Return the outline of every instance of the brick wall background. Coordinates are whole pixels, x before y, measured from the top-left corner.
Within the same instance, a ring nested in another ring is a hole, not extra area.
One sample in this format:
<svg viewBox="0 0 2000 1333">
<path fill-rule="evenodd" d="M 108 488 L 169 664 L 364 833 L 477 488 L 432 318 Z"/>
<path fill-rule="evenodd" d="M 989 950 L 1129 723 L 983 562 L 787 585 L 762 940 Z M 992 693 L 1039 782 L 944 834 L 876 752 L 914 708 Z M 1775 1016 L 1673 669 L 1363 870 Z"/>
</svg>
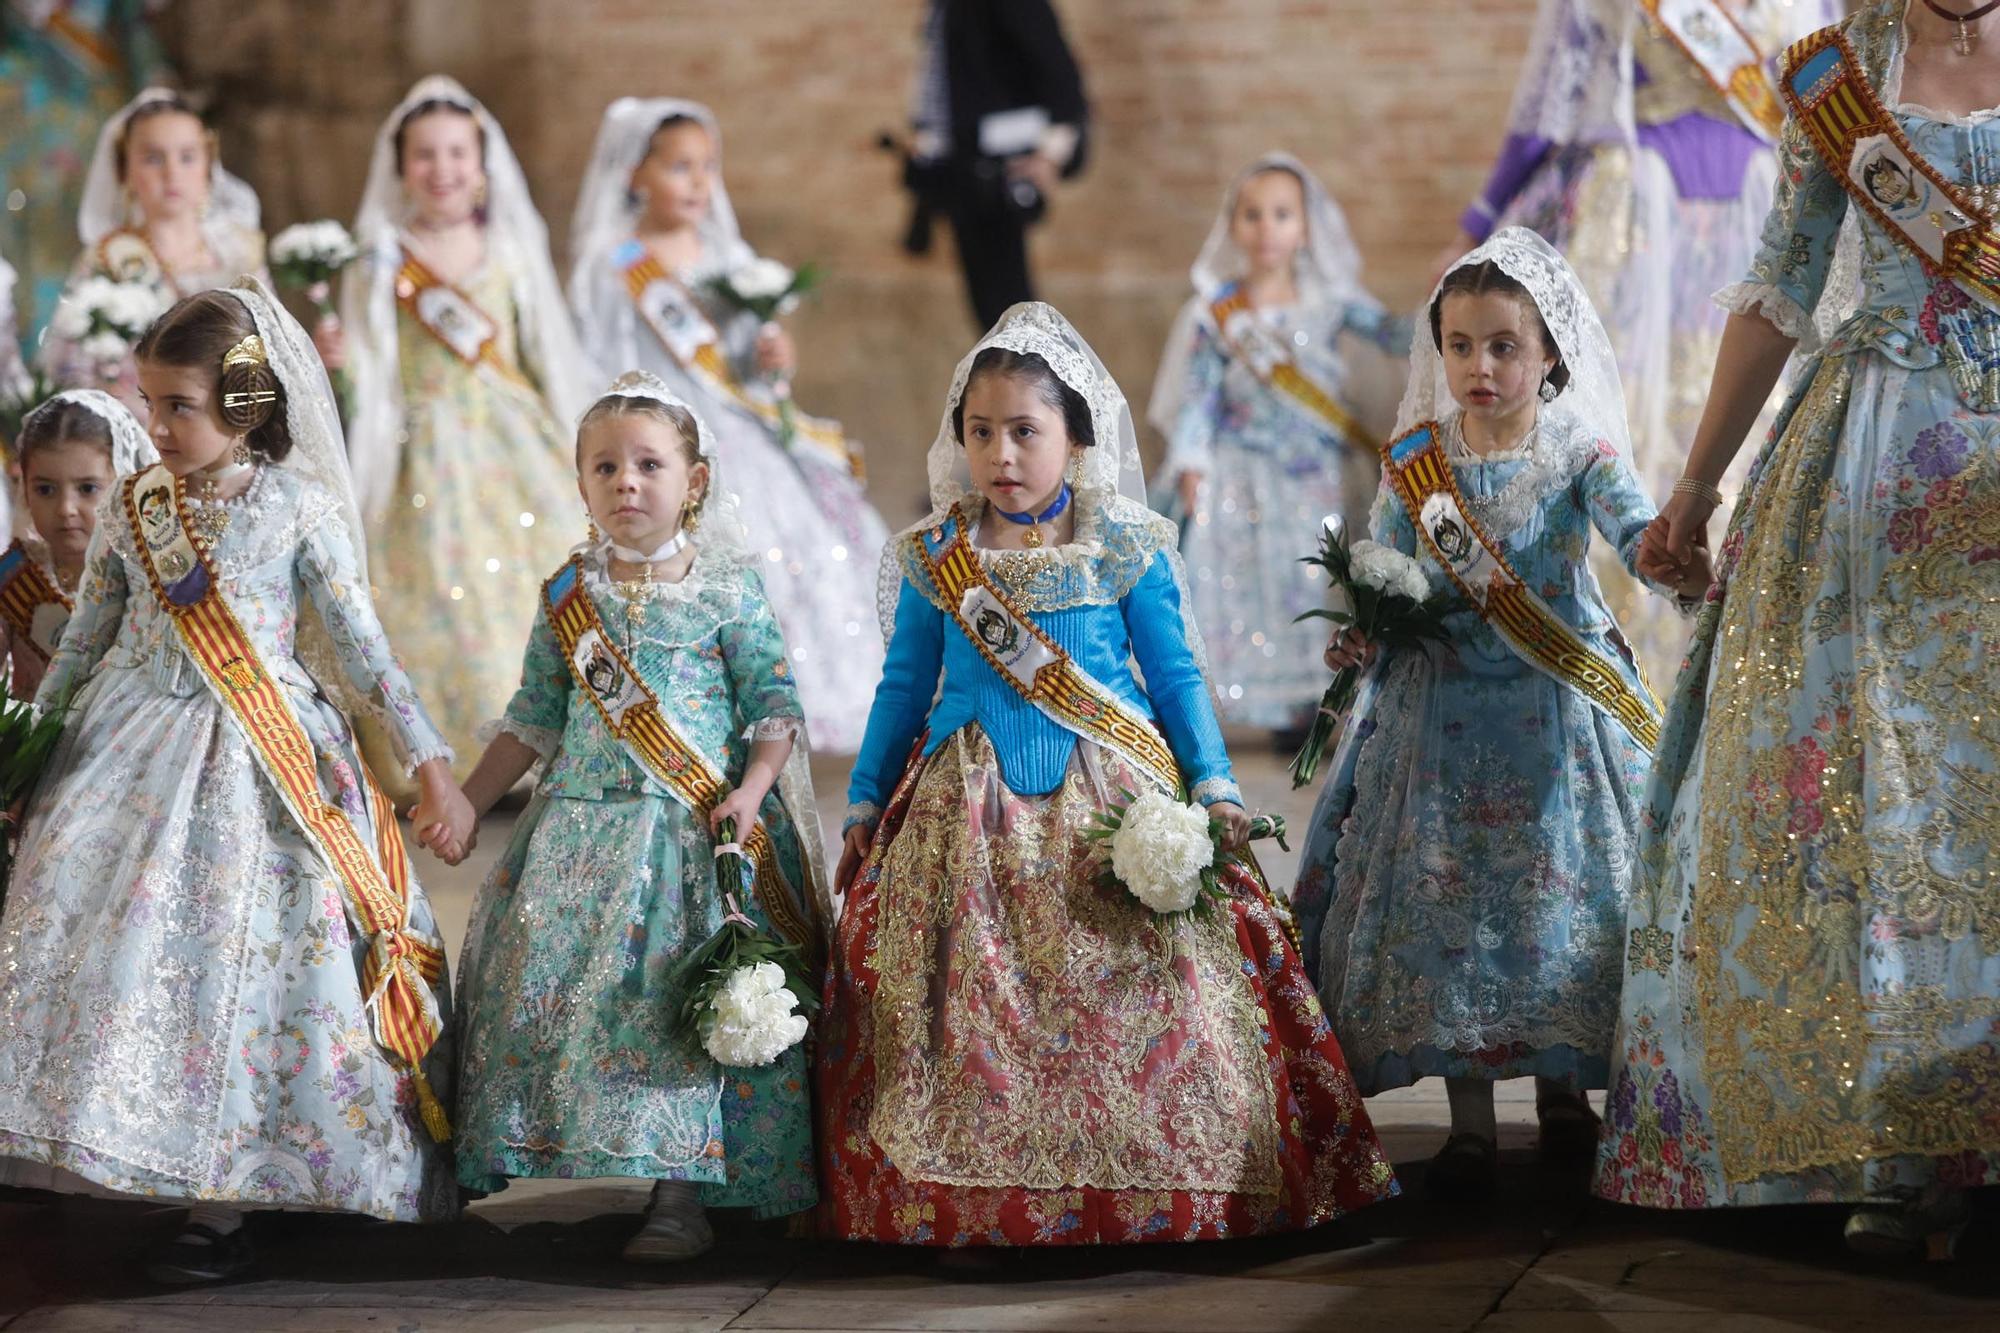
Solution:
<svg viewBox="0 0 2000 1333">
<path fill-rule="evenodd" d="M 800 400 L 811 410 L 840 417 L 869 446 L 875 499 L 893 523 L 913 514 L 923 487 L 922 463 L 953 365 L 974 337 L 944 226 L 932 255 L 913 260 L 897 245 L 907 215 L 893 160 L 873 147 L 877 131 L 903 125 L 921 0 L 485 0 L 175 0 L 160 23 L 188 85 L 211 95 L 227 163 L 260 189 L 270 228 L 317 216 L 352 217 L 376 125 L 418 75 L 437 69 L 460 78 L 507 126 L 562 255 L 573 201 L 603 106 L 618 94 L 689 96 L 712 105 L 724 126 L 726 178 L 748 239 L 789 263 L 818 258 L 830 272 L 820 296 L 798 315 Z M 1143 405 L 1162 342 L 1223 187 L 1241 164 L 1268 147 L 1289 147 L 1316 169 L 1347 210 L 1377 293 L 1396 306 L 1419 301 L 1430 262 L 1492 159 L 1533 14 L 1533 0 L 1056 0 L 1091 93 L 1097 135 L 1092 169 L 1061 193 L 1033 244 L 1042 294 L 1065 310 L 1104 356 L 1132 400 Z"/>
</svg>

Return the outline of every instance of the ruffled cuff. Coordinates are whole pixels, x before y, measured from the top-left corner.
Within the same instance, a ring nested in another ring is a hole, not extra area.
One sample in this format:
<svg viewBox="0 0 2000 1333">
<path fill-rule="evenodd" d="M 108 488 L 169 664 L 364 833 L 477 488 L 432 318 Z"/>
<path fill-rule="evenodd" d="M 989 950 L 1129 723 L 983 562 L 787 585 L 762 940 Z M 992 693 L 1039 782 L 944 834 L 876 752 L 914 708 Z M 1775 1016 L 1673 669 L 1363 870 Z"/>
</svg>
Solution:
<svg viewBox="0 0 2000 1333">
<path fill-rule="evenodd" d="M 844 819 L 841 832 L 843 837 L 853 827 L 859 826 L 871 829 L 878 823 L 882 814 L 881 806 L 868 802 L 850 804 Z"/>
<path fill-rule="evenodd" d="M 457 755 L 448 745 L 441 744 L 434 747 L 426 747 L 410 754 L 405 760 L 404 769 L 406 778 L 414 779 L 418 770 L 422 765 L 435 759 L 443 759 L 449 768 L 455 761 Z"/>
<path fill-rule="evenodd" d="M 1226 777 L 1212 777 L 1196 783 L 1191 789 L 1190 794 L 1192 801 L 1205 807 L 1221 802 L 1227 802 L 1242 805 L 1243 799 L 1240 787 L 1233 779 Z"/>
<path fill-rule="evenodd" d="M 789 738 L 796 741 L 806 733 L 805 719 L 798 716 L 772 716 L 760 719 L 744 730 L 744 736 L 753 743 L 762 741 Z"/>
<path fill-rule="evenodd" d="M 499 735 L 510 735 L 536 753 L 540 761 L 545 764 L 554 756 L 560 745 L 562 733 L 557 729 L 537 727 L 504 717 L 483 723 L 474 734 L 482 745 L 490 745 Z"/>
<path fill-rule="evenodd" d="M 1715 293 L 1713 299 L 1716 305 L 1732 313 L 1742 315 L 1760 314 L 1783 334 L 1795 340 L 1801 353 L 1809 354 L 1818 351 L 1820 340 L 1810 312 L 1777 285 L 1763 282 L 1747 281 L 1730 285 Z"/>
</svg>

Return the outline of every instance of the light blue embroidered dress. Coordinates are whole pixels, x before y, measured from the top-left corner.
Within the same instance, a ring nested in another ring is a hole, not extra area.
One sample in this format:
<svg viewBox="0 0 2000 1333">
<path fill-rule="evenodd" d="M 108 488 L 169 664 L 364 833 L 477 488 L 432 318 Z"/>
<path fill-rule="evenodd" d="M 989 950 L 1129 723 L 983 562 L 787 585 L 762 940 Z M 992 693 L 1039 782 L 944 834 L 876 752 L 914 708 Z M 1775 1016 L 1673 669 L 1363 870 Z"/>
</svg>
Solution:
<svg viewBox="0 0 2000 1333">
<path fill-rule="evenodd" d="M 1722 294 L 1733 310 L 1759 313 L 1817 355 L 1803 363 L 1719 553 L 1720 584 L 1704 609 L 1674 696 L 1644 808 L 1645 837 L 1632 907 L 1622 1016 L 1597 1189 L 1605 1197 L 1648 1206 L 1690 1208 L 1833 1201 L 2000 1179 L 2000 707 L 2000 316 L 1933 272 L 1858 209 L 1794 122 L 1783 136 L 1781 186 L 1748 280 Z M 1903 3 L 1875 3 L 1845 24 L 1861 66 L 1919 155 L 1960 186 L 2000 181 L 2000 110 L 1959 118 L 1896 102 L 1905 38 Z M 1860 306 L 1825 346 L 1813 346 L 1811 312 L 1854 294 L 1834 278 L 1842 224 L 1859 229 Z"/>
<path fill-rule="evenodd" d="M 1295 906 L 1320 995 L 1366 1095 L 1435 1075 L 1503 1079 L 1535 1074 L 1584 1087 L 1603 1087 L 1618 996 L 1623 923 L 1647 752 L 1578 691 L 1530 666 L 1461 598 L 1447 617 L 1450 646 L 1384 656 L 1378 688 L 1364 689 L 1349 725 L 1361 739 L 1327 778 L 1303 853 Z M 1456 413 L 1443 424 L 1447 452 L 1470 515 L 1500 544 L 1521 579 L 1635 689 L 1644 688 L 1586 559 L 1593 526 L 1631 569 L 1642 533 L 1657 511 L 1630 466 L 1559 398 L 1521 447 L 1480 457 L 1465 448 Z M 1403 502 L 1385 486 L 1374 511 L 1374 540 L 1418 557 L 1435 587 L 1450 587 L 1447 574 L 1423 551 Z"/>
<path fill-rule="evenodd" d="M 1324 573 L 1300 560 L 1317 549 L 1321 518 L 1335 512 L 1357 526 L 1374 477 L 1372 441 L 1348 439 L 1259 376 L 1216 331 L 1212 318 L 1186 320 L 1194 345 L 1183 359 L 1186 380 L 1153 504 L 1164 512 L 1178 513 L 1178 476 L 1188 470 L 1204 477 L 1198 512 L 1184 519 L 1180 548 L 1187 569 L 1192 610 L 1208 641 L 1219 714 L 1229 723 L 1283 729 L 1306 724 L 1324 688 L 1323 622 L 1295 618 L 1327 603 Z M 1398 356 L 1407 349 L 1410 330 L 1369 299 L 1256 310 L 1252 316 L 1313 382 L 1356 411 L 1345 395 L 1351 377 L 1339 351 L 1343 334 Z M 1239 284 L 1229 283 L 1206 298 L 1211 305 L 1231 295 Z"/>
<path fill-rule="evenodd" d="M 448 1152 L 419 1123 L 411 1080 L 372 1039 L 359 976 L 364 948 L 339 881 L 287 812 L 240 730 L 204 682 L 151 586 L 117 497 L 104 503 L 75 612 L 37 697 L 42 706 L 71 709 L 63 736 L 32 800 L 0 932 L 0 1159 L 0 1175 L 20 1183 L 47 1183 L 53 1166 L 122 1193 L 364 1213 L 399 1221 L 445 1220 L 457 1210 Z M 392 732 L 414 761 L 450 755 L 392 654 L 357 574 L 352 537 L 330 492 L 287 467 L 266 465 L 227 510 L 231 521 L 212 550 L 223 592 L 313 741 L 323 797 L 340 807 L 370 847 L 376 842 L 348 724 L 298 658 L 301 618 L 309 603 L 351 688 L 382 705 Z M 448 1041 L 433 1049 L 425 1070 L 440 1098 L 450 1095 Z M 411 927 L 436 943 L 436 926 L 421 888 L 410 884 Z M 440 980 L 435 995 L 448 1021 L 448 986 Z"/>
<path fill-rule="evenodd" d="M 461 969 L 462 1060 L 457 1118 L 459 1178 L 469 1188 L 498 1191 L 510 1177 L 640 1177 L 701 1182 L 705 1205 L 750 1207 L 766 1217 L 808 1209 L 816 1200 L 804 1045 L 794 1046 L 765 1068 L 724 1068 L 695 1041 L 668 1035 L 684 997 L 667 983 L 680 959 L 722 926 L 725 912 L 707 826 L 632 758 L 574 682 L 543 608 L 536 616 L 518 689 L 497 728 L 543 755 L 547 771 L 475 906 Z M 752 739 L 799 734 L 802 716 L 785 644 L 754 567 L 725 552 L 702 548 L 683 581 L 639 586 L 609 582 L 601 552 L 586 552 L 583 584 L 609 637 L 660 700 L 676 728 L 731 780 L 741 775 Z M 787 883 L 800 889 L 790 915 L 819 931 L 798 824 L 776 788 L 761 811 Z M 763 903 L 738 903 L 768 933 L 777 934 Z"/>
</svg>

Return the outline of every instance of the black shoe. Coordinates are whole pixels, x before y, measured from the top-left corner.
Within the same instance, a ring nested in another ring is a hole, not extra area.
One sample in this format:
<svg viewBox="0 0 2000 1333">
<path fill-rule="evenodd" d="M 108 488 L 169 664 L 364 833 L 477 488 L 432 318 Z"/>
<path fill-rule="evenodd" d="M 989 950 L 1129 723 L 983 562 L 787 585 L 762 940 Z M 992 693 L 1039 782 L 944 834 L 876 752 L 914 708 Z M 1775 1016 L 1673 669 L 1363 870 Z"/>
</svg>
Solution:
<svg viewBox="0 0 2000 1333">
<path fill-rule="evenodd" d="M 1494 1141 L 1472 1133 L 1453 1134 L 1431 1161 L 1425 1175 L 1425 1187 L 1434 1197 L 1458 1200 L 1466 1200 L 1484 1197 L 1493 1191 L 1497 1172 L 1497 1146 Z"/>
<path fill-rule="evenodd" d="M 1540 1156 L 1545 1160 L 1553 1162 L 1576 1162 L 1594 1159 L 1603 1124 L 1580 1095 L 1572 1098 L 1553 1098 L 1537 1105 Z"/>
<path fill-rule="evenodd" d="M 146 1269 L 147 1277 L 156 1282 L 173 1285 L 191 1285 L 223 1281 L 240 1275 L 251 1268 L 256 1258 L 246 1225 L 224 1235 L 203 1224 L 190 1224 L 170 1241 L 156 1250 Z"/>
</svg>

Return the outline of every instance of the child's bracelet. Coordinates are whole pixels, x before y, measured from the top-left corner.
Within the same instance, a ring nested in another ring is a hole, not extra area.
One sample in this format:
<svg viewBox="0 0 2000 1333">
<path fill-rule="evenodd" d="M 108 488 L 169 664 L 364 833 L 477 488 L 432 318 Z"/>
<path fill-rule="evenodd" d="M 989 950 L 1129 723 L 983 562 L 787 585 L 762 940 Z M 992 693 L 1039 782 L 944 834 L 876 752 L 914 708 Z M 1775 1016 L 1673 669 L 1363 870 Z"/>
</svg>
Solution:
<svg viewBox="0 0 2000 1333">
<path fill-rule="evenodd" d="M 1722 504 L 1724 496 L 1718 487 L 1691 476 L 1684 476 L 1675 481 L 1672 493 L 1690 495 L 1706 501 L 1717 508 Z"/>
</svg>

